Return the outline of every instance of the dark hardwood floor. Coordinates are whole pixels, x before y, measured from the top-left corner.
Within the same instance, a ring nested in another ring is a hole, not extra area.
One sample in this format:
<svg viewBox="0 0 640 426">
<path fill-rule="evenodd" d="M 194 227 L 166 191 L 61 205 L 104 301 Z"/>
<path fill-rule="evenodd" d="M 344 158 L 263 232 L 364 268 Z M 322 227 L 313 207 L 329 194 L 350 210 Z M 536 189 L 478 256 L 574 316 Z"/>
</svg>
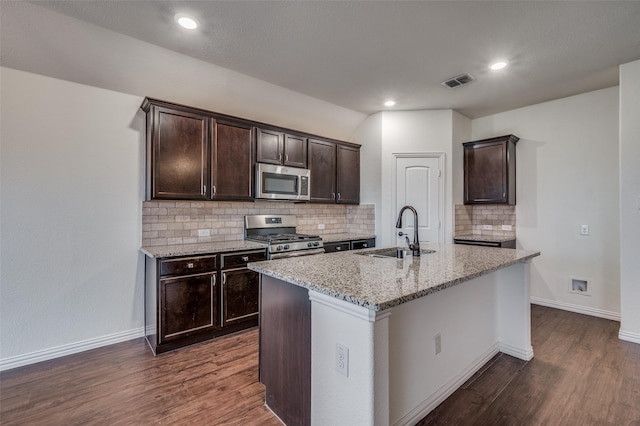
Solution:
<svg viewBox="0 0 640 426">
<path fill-rule="evenodd" d="M 500 353 L 458 390 L 420 422 L 419 426 L 432 425 L 626 425 L 640 426 L 640 345 L 618 340 L 619 322 L 533 305 L 532 310 L 532 343 L 534 350 L 534 359 L 527 362 Z"/>
<path fill-rule="evenodd" d="M 149 424 L 232 425 L 279 425 L 277 418 L 263 405 L 264 389 L 258 382 L 258 335 L 256 329 L 153 357 L 142 338 L 0 373 L 0 425 L 145 425 Z M 620 323 L 539 306 L 532 306 L 532 341 L 536 357 L 528 363 L 500 353 L 450 397 L 418 424 L 423 425 L 640 425 L 640 345 L 621 341 L 616 337 Z"/>
</svg>

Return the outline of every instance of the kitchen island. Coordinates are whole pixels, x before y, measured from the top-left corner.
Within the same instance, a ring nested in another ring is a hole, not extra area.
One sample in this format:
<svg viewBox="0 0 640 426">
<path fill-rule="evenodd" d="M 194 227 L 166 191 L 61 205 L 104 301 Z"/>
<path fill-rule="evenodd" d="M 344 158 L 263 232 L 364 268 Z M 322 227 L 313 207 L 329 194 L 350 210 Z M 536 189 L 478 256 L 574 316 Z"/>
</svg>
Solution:
<svg viewBox="0 0 640 426">
<path fill-rule="evenodd" d="M 377 425 L 413 424 L 434 408 L 461 385 L 495 354 L 501 352 L 529 361 L 534 356 L 530 340 L 529 262 L 538 252 L 468 246 L 430 244 L 422 248 L 436 251 L 416 258 L 409 254 L 403 259 L 377 256 L 381 249 L 369 249 L 340 254 L 325 254 L 249 264 L 249 268 L 261 273 L 260 340 L 260 377 L 266 388 L 266 404 L 288 425 L 322 424 Z"/>
</svg>

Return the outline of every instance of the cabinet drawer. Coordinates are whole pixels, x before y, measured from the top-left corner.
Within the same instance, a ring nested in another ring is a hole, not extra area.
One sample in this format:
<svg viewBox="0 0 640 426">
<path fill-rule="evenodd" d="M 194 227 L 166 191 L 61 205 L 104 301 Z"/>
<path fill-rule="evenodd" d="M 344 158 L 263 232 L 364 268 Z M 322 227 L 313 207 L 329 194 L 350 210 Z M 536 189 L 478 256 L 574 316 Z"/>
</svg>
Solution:
<svg viewBox="0 0 640 426">
<path fill-rule="evenodd" d="M 243 252 L 238 252 L 227 254 L 221 254 L 221 268 L 223 269 L 238 268 L 246 266 L 247 263 L 252 262 L 266 260 L 266 250 L 261 250 L 257 251 Z"/>
<path fill-rule="evenodd" d="M 354 250 L 367 248 L 371 248 L 375 247 L 375 239 L 367 239 L 363 240 L 359 240 L 353 241 L 351 243 L 351 249 Z"/>
<path fill-rule="evenodd" d="M 202 273 L 215 271 L 217 266 L 216 261 L 217 256 L 204 256 L 184 258 L 160 260 L 160 276 L 171 275 L 178 275 Z"/>
<path fill-rule="evenodd" d="M 344 251 L 349 251 L 350 249 L 350 244 L 347 240 L 346 242 L 330 243 L 324 243 L 325 253 L 341 252 Z"/>
</svg>

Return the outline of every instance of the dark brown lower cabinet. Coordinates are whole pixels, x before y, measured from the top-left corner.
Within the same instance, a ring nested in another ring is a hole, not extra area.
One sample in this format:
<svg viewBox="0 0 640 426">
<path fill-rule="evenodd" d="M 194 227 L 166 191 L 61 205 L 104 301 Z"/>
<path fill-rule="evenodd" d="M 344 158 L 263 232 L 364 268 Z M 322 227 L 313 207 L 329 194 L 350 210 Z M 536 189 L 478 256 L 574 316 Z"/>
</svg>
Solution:
<svg viewBox="0 0 640 426">
<path fill-rule="evenodd" d="M 237 323 L 252 320 L 257 320 L 258 312 L 259 286 L 259 274 L 246 268 L 222 271 L 222 325 L 226 326 Z"/>
<path fill-rule="evenodd" d="M 160 279 L 160 298 L 161 308 L 160 335 L 159 342 L 162 343 L 177 339 L 189 337 L 195 333 L 200 333 L 212 330 L 217 327 L 216 314 L 216 272 L 170 278 Z"/>
<path fill-rule="evenodd" d="M 145 336 L 154 354 L 158 354 L 191 344 L 210 339 L 258 325 L 259 274 L 246 268 L 247 262 L 263 260 L 267 257 L 265 250 L 253 250 L 248 252 L 214 253 L 205 255 L 167 258 L 146 258 L 145 301 Z"/>
<path fill-rule="evenodd" d="M 329 253 L 338 252 L 361 249 L 368 248 L 375 248 L 375 238 L 369 238 L 371 239 L 354 240 L 350 240 L 331 242 L 324 243 L 325 253 Z"/>
</svg>

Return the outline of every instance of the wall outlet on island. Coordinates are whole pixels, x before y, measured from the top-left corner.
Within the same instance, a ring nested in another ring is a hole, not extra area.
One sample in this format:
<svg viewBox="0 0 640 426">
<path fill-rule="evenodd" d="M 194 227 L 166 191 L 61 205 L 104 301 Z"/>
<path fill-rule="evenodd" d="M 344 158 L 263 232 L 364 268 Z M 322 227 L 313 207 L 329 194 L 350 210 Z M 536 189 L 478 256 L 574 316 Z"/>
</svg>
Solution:
<svg viewBox="0 0 640 426">
<path fill-rule="evenodd" d="M 348 377 L 349 357 L 349 350 L 346 346 L 336 343 L 336 370 L 344 376 Z"/>
<path fill-rule="evenodd" d="M 441 352 L 442 348 L 441 339 L 441 334 L 439 333 L 434 336 L 435 352 L 436 356 L 437 355 Z"/>
<path fill-rule="evenodd" d="M 325 224 L 318 224 L 318 229 L 320 230 L 324 230 L 325 228 Z"/>
</svg>

